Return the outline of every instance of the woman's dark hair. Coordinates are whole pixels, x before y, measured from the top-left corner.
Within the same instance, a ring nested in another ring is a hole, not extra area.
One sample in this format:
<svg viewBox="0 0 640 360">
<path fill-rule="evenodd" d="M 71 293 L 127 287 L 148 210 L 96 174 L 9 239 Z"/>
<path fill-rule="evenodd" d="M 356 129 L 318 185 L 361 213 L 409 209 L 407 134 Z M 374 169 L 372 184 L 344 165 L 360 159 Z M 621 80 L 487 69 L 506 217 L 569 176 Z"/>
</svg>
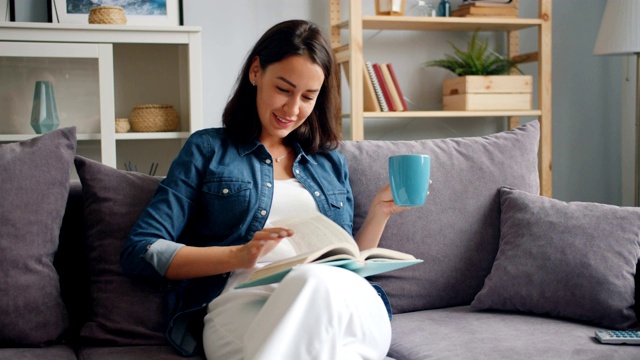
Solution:
<svg viewBox="0 0 640 360">
<path fill-rule="evenodd" d="M 253 59 L 258 56 L 262 70 L 272 64 L 294 55 L 305 55 L 322 68 L 324 75 L 324 80 L 312 112 L 303 124 L 288 135 L 284 140 L 288 143 L 298 142 L 305 152 L 312 153 L 333 150 L 338 146 L 341 136 L 338 130 L 339 103 L 338 82 L 337 77 L 339 73 L 331 48 L 316 24 L 302 20 L 289 20 L 277 24 L 268 30 L 258 41 L 247 57 L 235 85 L 234 91 L 223 112 L 223 125 L 234 140 L 242 142 L 257 139 L 261 133 L 261 124 L 258 116 L 256 102 L 256 88 L 250 83 L 249 74 Z"/>
</svg>

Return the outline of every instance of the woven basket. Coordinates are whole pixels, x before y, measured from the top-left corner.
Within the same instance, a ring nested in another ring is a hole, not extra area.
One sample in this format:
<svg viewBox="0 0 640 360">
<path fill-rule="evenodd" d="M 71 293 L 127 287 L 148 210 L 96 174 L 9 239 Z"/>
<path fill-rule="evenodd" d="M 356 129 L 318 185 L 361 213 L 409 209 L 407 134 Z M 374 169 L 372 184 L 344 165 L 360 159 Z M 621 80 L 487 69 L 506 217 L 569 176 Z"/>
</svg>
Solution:
<svg viewBox="0 0 640 360">
<path fill-rule="evenodd" d="M 179 116 L 175 109 L 171 105 L 159 104 L 146 104 L 134 106 L 129 117 L 129 121 L 132 131 L 139 132 L 155 132 L 174 131 L 178 128 L 179 122 Z"/>
<path fill-rule="evenodd" d="M 88 21 L 91 24 L 104 24 L 125 25 L 127 21 L 123 8 L 115 6 L 99 6 L 90 9 Z"/>
<path fill-rule="evenodd" d="M 115 129 L 116 133 L 125 133 L 129 131 L 130 129 L 130 124 L 128 119 L 126 118 L 116 118 L 115 121 Z"/>
</svg>

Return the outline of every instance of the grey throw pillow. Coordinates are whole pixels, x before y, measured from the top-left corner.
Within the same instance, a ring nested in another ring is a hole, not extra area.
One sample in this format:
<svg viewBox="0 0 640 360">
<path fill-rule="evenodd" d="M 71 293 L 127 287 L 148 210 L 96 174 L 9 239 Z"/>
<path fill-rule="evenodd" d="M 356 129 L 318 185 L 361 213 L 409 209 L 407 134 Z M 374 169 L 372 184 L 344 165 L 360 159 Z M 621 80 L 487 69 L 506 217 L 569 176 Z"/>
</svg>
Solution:
<svg viewBox="0 0 640 360">
<path fill-rule="evenodd" d="M 2 297 L 0 304 L 0 342 L 13 345 L 33 346 L 56 340 L 68 325 L 67 313 L 60 296 L 59 277 L 53 265 L 54 256 L 58 246 L 58 238 L 70 185 L 70 171 L 76 148 L 76 131 L 74 127 L 59 129 L 26 141 L 0 145 L 0 235 L 0 293 Z"/>
<path fill-rule="evenodd" d="M 163 291 L 161 282 L 133 279 L 124 275 L 120 267 L 119 256 L 129 231 L 154 194 L 160 179 L 140 173 L 120 171 L 78 155 L 75 159 L 75 166 L 82 184 L 85 203 L 85 223 L 91 282 L 92 316 L 81 330 L 81 337 L 96 343 L 124 345 L 154 345 L 165 344 L 163 313 Z"/>
<path fill-rule="evenodd" d="M 430 155 L 432 184 L 425 206 L 393 215 L 389 221 L 381 240 L 380 246 L 410 253 L 424 260 L 424 263 L 371 278 L 371 280 L 380 283 L 390 297 L 392 308 L 397 313 L 469 304 L 481 288 L 491 269 L 498 247 L 500 224 L 500 207 L 497 190 L 503 185 L 517 187 L 533 193 L 539 193 L 538 165 L 539 122 L 532 121 L 513 130 L 481 137 L 408 141 L 346 141 L 340 149 L 347 159 L 355 203 L 354 233 L 361 227 L 373 198 L 379 189 L 388 182 L 388 156 L 413 153 Z"/>
<path fill-rule="evenodd" d="M 470 306 L 475 309 L 490 309 L 527 312 L 582 321 L 603 327 L 621 329 L 637 326 L 634 303 L 636 265 L 640 256 L 640 208 L 622 207 L 594 203 L 574 202 L 567 203 L 505 187 L 499 190 L 502 213 L 500 245 L 496 260 L 484 286 Z"/>
</svg>

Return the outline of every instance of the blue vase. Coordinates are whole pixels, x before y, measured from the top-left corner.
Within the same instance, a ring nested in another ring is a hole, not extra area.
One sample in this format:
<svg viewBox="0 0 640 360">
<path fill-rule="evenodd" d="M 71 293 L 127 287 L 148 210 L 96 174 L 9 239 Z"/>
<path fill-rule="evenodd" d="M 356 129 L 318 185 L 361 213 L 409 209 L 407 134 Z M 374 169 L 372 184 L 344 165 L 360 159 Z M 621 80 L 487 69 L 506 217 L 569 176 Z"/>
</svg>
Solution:
<svg viewBox="0 0 640 360">
<path fill-rule="evenodd" d="M 58 128 L 59 124 L 59 120 L 55 98 L 52 84 L 48 81 L 37 81 L 35 86 L 32 110 L 30 124 L 37 134 L 43 134 Z"/>
</svg>

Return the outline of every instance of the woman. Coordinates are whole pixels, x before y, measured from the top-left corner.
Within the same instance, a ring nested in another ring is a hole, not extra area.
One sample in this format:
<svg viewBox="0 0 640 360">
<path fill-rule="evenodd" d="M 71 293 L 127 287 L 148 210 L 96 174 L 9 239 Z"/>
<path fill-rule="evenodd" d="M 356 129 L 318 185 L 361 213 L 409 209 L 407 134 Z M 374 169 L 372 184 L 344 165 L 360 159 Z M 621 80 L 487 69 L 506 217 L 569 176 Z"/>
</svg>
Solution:
<svg viewBox="0 0 640 360">
<path fill-rule="evenodd" d="M 294 235 L 291 229 L 269 227 L 270 221 L 318 210 L 351 233 L 353 222 L 353 201 L 345 158 L 336 150 L 340 137 L 336 127 L 338 111 L 337 67 L 330 47 L 317 26 L 307 21 L 293 20 L 275 25 L 262 36 L 249 54 L 238 79 L 235 90 L 224 111 L 222 129 L 207 129 L 194 133 L 185 144 L 151 202 L 132 230 L 122 254 L 122 267 L 128 274 L 173 279 L 167 300 L 168 340 L 183 354 L 193 354 L 202 338 L 207 359 L 371 359 L 384 358 L 390 343 L 390 325 L 386 307 L 373 287 L 364 279 L 346 270 L 320 265 L 306 265 L 294 270 L 279 284 L 243 289 L 234 289 L 252 270 L 269 262 L 295 255 L 285 238 Z M 361 249 L 375 247 L 391 214 L 403 209 L 394 205 L 389 187 L 385 185 L 373 200 L 367 218 L 355 239 Z"/>
</svg>

